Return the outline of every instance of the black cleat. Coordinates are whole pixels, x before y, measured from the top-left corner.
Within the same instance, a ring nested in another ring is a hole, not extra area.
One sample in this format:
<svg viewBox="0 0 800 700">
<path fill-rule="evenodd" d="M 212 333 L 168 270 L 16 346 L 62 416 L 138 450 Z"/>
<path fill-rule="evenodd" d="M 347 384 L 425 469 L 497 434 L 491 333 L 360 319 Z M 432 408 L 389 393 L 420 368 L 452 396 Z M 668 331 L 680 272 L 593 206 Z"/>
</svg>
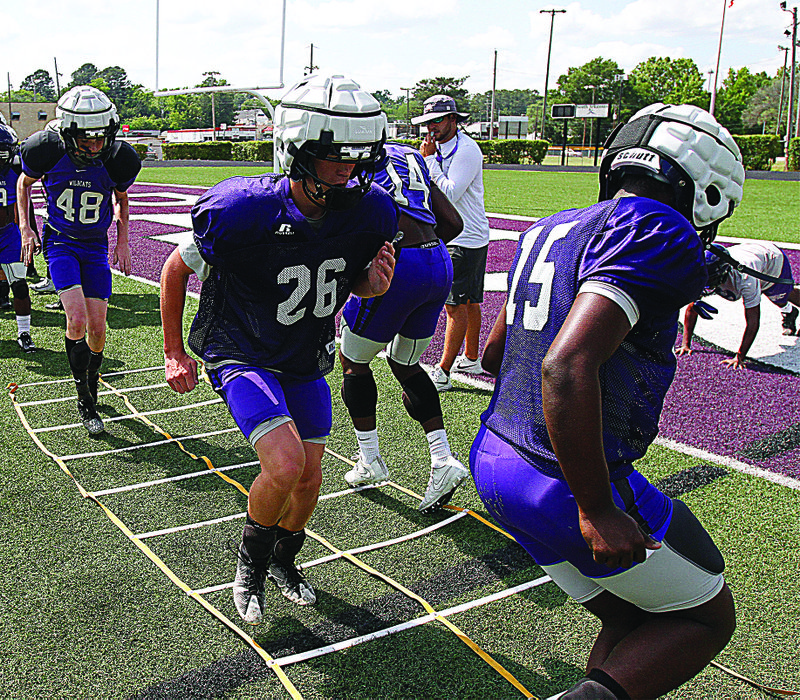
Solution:
<svg viewBox="0 0 800 700">
<path fill-rule="evenodd" d="M 21 349 L 26 353 L 31 353 L 36 352 L 37 348 L 33 342 L 31 336 L 29 332 L 21 332 L 18 336 L 17 342 Z"/>
<path fill-rule="evenodd" d="M 78 412 L 84 426 L 90 435 L 98 435 L 104 432 L 104 425 L 102 420 L 97 413 L 91 399 L 79 399 L 77 403 Z"/>
<path fill-rule="evenodd" d="M 9 297 L 5 296 L 7 297 L 0 298 L 0 310 L 9 310 L 13 308 L 13 305 Z"/>
<path fill-rule="evenodd" d="M 792 310 L 788 313 L 782 315 L 783 335 L 789 336 L 790 335 L 797 335 L 796 322 L 800 313 L 796 307 L 792 307 Z"/>
</svg>

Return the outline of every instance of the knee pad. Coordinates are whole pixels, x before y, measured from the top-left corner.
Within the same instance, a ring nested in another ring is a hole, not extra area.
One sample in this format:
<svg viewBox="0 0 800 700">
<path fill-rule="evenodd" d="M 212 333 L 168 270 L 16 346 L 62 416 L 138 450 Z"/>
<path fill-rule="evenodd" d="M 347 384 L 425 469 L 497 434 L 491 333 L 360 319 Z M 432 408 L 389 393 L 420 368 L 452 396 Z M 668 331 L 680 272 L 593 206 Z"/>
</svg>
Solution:
<svg viewBox="0 0 800 700">
<path fill-rule="evenodd" d="M 26 280 L 17 280 L 10 285 L 11 290 L 15 299 L 25 300 L 30 298 L 30 294 L 28 286 Z"/>
<path fill-rule="evenodd" d="M 342 399 L 352 418 L 362 418 L 374 416 L 376 412 L 378 395 L 377 388 L 372 372 L 360 375 L 344 374 L 341 391 Z"/>
<path fill-rule="evenodd" d="M 403 391 L 402 397 L 404 406 L 411 418 L 423 424 L 432 418 L 442 417 L 441 405 L 439 395 L 432 381 L 425 371 L 420 370 L 401 384 Z"/>
</svg>

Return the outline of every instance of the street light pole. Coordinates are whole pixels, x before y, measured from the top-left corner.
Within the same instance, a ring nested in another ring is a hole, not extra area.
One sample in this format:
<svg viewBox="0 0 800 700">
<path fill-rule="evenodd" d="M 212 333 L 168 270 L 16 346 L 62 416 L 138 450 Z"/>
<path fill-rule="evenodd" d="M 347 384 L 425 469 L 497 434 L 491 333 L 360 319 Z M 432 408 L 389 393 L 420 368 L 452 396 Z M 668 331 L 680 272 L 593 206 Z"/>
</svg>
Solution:
<svg viewBox="0 0 800 700">
<path fill-rule="evenodd" d="M 401 87 L 400 89 L 406 91 L 407 119 L 407 137 L 410 138 L 411 134 L 410 109 L 410 90 L 413 88 L 405 88 Z"/>
<path fill-rule="evenodd" d="M 546 112 L 547 100 L 547 94 L 549 75 L 552 43 L 554 20 L 555 13 L 566 13 L 566 10 L 561 9 L 561 10 L 552 9 L 550 10 L 540 10 L 540 14 L 548 13 L 551 14 L 551 21 L 549 39 L 546 70 L 542 116 L 541 135 L 543 140 L 545 137 Z"/>
<path fill-rule="evenodd" d="M 719 39 L 714 81 L 710 104 L 709 112 L 713 117 L 715 110 L 716 96 L 719 71 L 724 25 L 725 13 L 729 0 L 723 0 L 723 9 L 720 32 Z"/>
<path fill-rule="evenodd" d="M 783 71 L 781 75 L 781 88 L 779 106 L 779 110 L 776 125 L 776 135 L 779 135 L 781 122 L 782 119 L 784 99 L 784 90 L 788 57 L 789 48 L 778 45 L 778 49 L 784 52 L 784 58 Z"/>
<path fill-rule="evenodd" d="M 788 167 L 788 151 L 791 140 L 793 136 L 793 113 L 794 107 L 795 85 L 796 52 L 797 42 L 797 9 L 796 5 L 791 11 L 786 8 L 786 1 L 780 2 L 780 8 L 784 11 L 792 14 L 792 28 L 791 33 L 787 31 L 786 34 L 791 34 L 791 64 L 788 101 L 787 106 L 787 122 L 786 137 L 787 169 Z"/>
</svg>

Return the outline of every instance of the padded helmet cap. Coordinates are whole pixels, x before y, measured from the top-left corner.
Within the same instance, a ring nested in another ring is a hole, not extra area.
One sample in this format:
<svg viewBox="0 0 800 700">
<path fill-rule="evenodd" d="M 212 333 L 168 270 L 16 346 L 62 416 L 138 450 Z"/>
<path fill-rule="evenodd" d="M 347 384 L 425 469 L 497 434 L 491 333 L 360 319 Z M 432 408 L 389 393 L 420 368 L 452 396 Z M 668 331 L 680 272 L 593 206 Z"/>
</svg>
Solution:
<svg viewBox="0 0 800 700">
<path fill-rule="evenodd" d="M 671 185 L 675 198 L 674 207 L 689 220 L 698 231 L 715 227 L 719 222 L 731 215 L 742 199 L 745 174 L 740 150 L 730 133 L 705 110 L 691 105 L 674 106 L 656 103 L 641 110 L 609 137 L 600 170 L 600 200 L 610 199 L 614 195 L 624 173 L 632 171 L 649 175 Z"/>
<path fill-rule="evenodd" d="M 84 85 L 72 88 L 59 99 L 56 110 L 56 117 L 60 124 L 60 132 L 71 158 L 82 165 L 104 159 L 110 152 L 120 123 L 115 106 L 103 92 L 91 86 Z M 89 154 L 79 148 L 75 141 L 79 139 L 103 138 L 103 147 L 99 153 Z"/>
</svg>

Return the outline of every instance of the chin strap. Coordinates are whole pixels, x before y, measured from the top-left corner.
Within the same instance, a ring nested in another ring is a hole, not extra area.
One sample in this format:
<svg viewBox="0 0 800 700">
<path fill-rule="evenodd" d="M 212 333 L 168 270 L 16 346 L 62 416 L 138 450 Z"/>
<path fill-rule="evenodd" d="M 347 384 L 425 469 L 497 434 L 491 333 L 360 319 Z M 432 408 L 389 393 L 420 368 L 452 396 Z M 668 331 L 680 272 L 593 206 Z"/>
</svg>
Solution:
<svg viewBox="0 0 800 700">
<path fill-rule="evenodd" d="M 747 274 L 757 279 L 775 284 L 783 284 L 794 285 L 794 280 L 790 278 L 778 278 L 761 272 L 748 267 L 734 259 L 722 245 L 708 243 L 705 248 L 710 251 L 719 258 L 731 265 L 732 268 L 742 273 Z"/>
</svg>

